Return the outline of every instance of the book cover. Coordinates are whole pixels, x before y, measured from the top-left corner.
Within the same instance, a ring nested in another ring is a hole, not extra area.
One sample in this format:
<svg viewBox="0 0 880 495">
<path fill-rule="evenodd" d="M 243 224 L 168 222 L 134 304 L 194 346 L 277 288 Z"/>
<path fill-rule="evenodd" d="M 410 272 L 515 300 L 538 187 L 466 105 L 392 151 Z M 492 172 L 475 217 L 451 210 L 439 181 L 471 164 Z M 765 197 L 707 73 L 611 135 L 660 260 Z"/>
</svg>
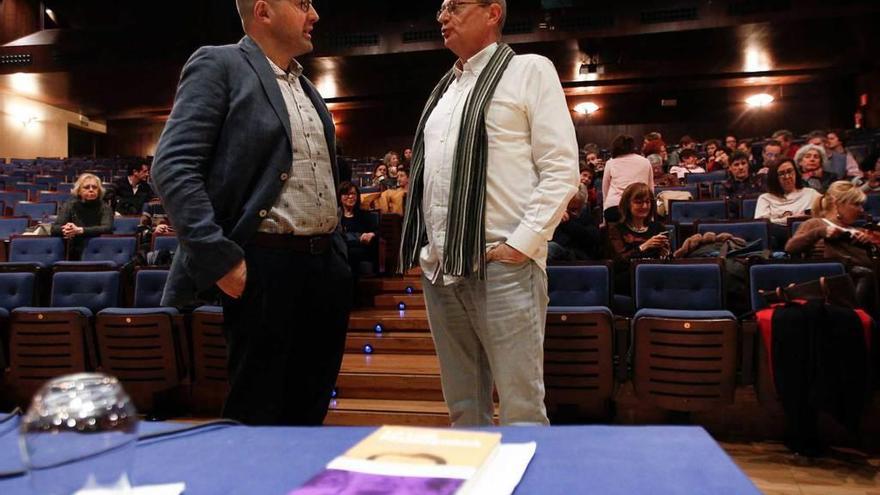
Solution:
<svg viewBox="0 0 880 495">
<path fill-rule="evenodd" d="M 477 478 L 481 470 L 494 455 L 500 445 L 501 435 L 496 433 L 479 432 L 445 429 L 384 426 L 374 432 L 346 452 L 329 463 L 326 469 L 289 495 L 332 495 L 355 494 L 388 495 L 420 494 L 429 495 L 450 495 L 463 493 L 469 481 Z"/>
</svg>

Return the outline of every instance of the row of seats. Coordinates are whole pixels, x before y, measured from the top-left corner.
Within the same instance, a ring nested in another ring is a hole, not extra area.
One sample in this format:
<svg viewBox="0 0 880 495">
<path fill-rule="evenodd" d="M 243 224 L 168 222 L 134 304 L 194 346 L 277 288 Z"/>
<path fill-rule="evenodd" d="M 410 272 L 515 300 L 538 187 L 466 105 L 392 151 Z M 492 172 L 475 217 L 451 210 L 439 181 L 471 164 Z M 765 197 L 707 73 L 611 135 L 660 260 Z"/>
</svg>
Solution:
<svg viewBox="0 0 880 495">
<path fill-rule="evenodd" d="M 35 221 L 43 219 L 38 212 L 27 211 L 21 212 L 24 214 L 11 217 L 0 217 L 0 240 L 9 240 L 16 235 L 24 234 Z M 137 233 L 142 221 L 141 216 L 115 216 L 113 219 L 113 229 L 112 233 L 115 235 L 132 235 Z M 50 215 L 49 219 L 53 219 Z"/>
<path fill-rule="evenodd" d="M 89 370 L 100 370 L 118 377 L 132 396 L 138 409 L 145 413 L 167 406 L 180 406 L 183 400 L 178 395 L 185 380 L 196 384 L 206 382 L 205 391 L 215 403 L 222 398 L 226 388 L 225 349 L 222 333 L 222 311 L 214 307 L 199 308 L 186 318 L 173 308 L 159 306 L 167 274 L 167 270 L 141 270 L 136 273 L 134 307 L 120 307 L 119 273 L 114 271 L 94 272 L 61 272 L 53 275 L 51 300 L 48 307 L 31 307 L 34 281 L 33 273 L 0 273 L 0 318 L 9 332 L 2 341 L 8 348 L 8 366 L 4 381 L 5 395 L 20 405 L 25 404 L 43 381 L 58 375 Z M 196 355 L 191 355 L 189 349 L 198 348 Z"/>
<path fill-rule="evenodd" d="M 757 370 L 759 391 L 772 391 L 766 364 L 754 355 L 765 356 L 756 344 L 754 321 L 740 321 L 725 308 L 723 272 L 719 263 L 706 261 L 701 263 L 639 263 L 634 268 L 635 281 L 634 298 L 636 313 L 631 319 L 616 316 L 610 308 L 613 293 L 611 271 L 607 265 L 548 267 L 549 304 L 545 342 L 545 377 L 548 407 L 554 416 L 564 411 L 606 416 L 615 383 L 629 379 L 627 367 L 631 364 L 634 389 L 639 398 L 664 409 L 679 411 L 701 411 L 732 403 L 738 375 L 741 383 L 751 383 Z M 750 303 L 753 311 L 767 306 L 761 291 L 845 273 L 841 263 L 755 264 L 749 269 Z M 776 399 L 768 392 L 761 399 Z"/>
</svg>

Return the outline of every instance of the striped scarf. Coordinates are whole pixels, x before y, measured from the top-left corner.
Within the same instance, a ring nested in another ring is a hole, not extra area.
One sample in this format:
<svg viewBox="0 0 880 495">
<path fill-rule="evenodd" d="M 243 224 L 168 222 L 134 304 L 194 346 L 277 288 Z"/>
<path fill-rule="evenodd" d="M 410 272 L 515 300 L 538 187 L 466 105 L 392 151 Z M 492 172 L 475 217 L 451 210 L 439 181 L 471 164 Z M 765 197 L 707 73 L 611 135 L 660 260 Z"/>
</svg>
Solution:
<svg viewBox="0 0 880 495">
<path fill-rule="evenodd" d="M 444 247 L 443 273 L 454 276 L 468 276 L 478 267 L 480 279 L 485 278 L 485 207 L 488 140 L 485 123 L 485 116 L 492 97 L 502 76 L 514 54 L 513 50 L 506 44 L 500 43 L 486 66 L 481 72 L 472 91 L 465 102 L 457 145 L 454 153 L 447 222 L 447 234 Z M 398 272 L 403 273 L 414 266 L 418 259 L 421 248 L 427 241 L 422 207 L 424 179 L 424 130 L 427 119 L 454 79 L 454 69 L 450 69 L 432 92 L 420 118 L 413 147 L 409 192 L 404 215 L 400 258 Z"/>
</svg>

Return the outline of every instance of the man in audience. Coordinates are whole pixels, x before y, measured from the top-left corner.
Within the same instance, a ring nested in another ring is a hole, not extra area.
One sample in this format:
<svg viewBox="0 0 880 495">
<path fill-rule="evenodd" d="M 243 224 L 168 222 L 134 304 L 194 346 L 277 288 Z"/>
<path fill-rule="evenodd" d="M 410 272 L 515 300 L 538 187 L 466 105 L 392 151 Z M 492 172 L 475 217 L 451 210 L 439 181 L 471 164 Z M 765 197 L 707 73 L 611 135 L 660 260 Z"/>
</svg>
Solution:
<svg viewBox="0 0 880 495">
<path fill-rule="evenodd" d="M 500 398 L 500 424 L 548 424 L 544 402 L 543 345 L 547 295 L 546 260 L 548 243 L 578 185 L 578 150 L 574 128 L 556 69 L 548 59 L 535 55 L 516 56 L 500 39 L 507 8 L 506 0 L 479 2 L 444 1 L 437 16 L 445 44 L 459 59 L 431 93 L 416 133 L 410 189 L 404 220 L 400 270 L 405 271 L 420 262 L 428 317 L 441 367 L 442 386 L 453 426 L 493 425 L 493 380 Z"/>
<path fill-rule="evenodd" d="M 406 197 L 408 192 L 409 178 L 409 171 L 405 168 L 401 168 L 397 170 L 397 188 L 384 190 L 377 199 L 375 204 L 382 214 L 386 214 L 390 213 L 403 215 Z"/>
<path fill-rule="evenodd" d="M 403 167 L 408 169 L 411 165 L 412 157 L 412 149 L 410 148 L 406 148 L 403 152 L 403 161 L 402 165 Z"/>
<path fill-rule="evenodd" d="M 302 74 L 302 67 L 295 58 L 312 51 L 312 30 L 319 17 L 310 1 L 236 0 L 246 36 L 236 45 L 199 48 L 183 69 L 173 109 L 158 146 L 153 171 L 155 183 L 180 240 L 163 297 L 163 304 L 175 306 L 195 305 L 199 295 L 215 288 L 221 290 L 230 387 L 222 415 L 252 425 L 322 425 L 341 363 L 351 302 L 351 273 L 346 258 L 346 245 L 337 227 L 335 136 L 332 117 L 316 89 Z"/>
<path fill-rule="evenodd" d="M 127 177 L 122 178 L 114 182 L 113 208 L 117 212 L 124 215 L 138 215 L 142 213 L 144 204 L 156 196 L 147 181 L 149 174 L 149 166 L 145 163 L 143 164 L 131 165 L 127 168 L 128 173 Z"/>
<path fill-rule="evenodd" d="M 680 165 L 680 154 L 682 150 L 687 149 L 695 150 L 697 142 L 692 137 L 688 135 L 683 135 L 679 142 L 679 149 L 669 153 L 668 161 L 668 165 L 672 167 Z"/>
<path fill-rule="evenodd" d="M 588 201 L 588 191 L 585 185 L 581 184 L 576 194 L 569 203 L 560 223 L 557 227 L 551 240 L 548 245 L 548 262 L 580 261 L 594 259 L 599 249 L 600 232 L 592 217 Z"/>
<path fill-rule="evenodd" d="M 723 182 L 722 186 L 726 197 L 732 198 L 755 195 L 766 192 L 766 188 L 761 176 L 751 175 L 748 155 L 740 151 L 736 151 L 731 155 L 727 181 Z"/>
<path fill-rule="evenodd" d="M 761 168 L 755 173 L 760 174 L 766 174 L 768 170 L 768 165 L 772 162 L 784 157 L 782 153 L 782 144 L 778 141 L 772 139 L 765 142 L 762 154 L 762 161 Z"/>
<path fill-rule="evenodd" d="M 778 141 L 782 147 L 782 153 L 780 157 L 794 158 L 795 154 L 799 147 L 793 143 L 794 136 L 792 132 L 783 128 L 773 133 L 772 138 L 773 139 Z"/>
</svg>

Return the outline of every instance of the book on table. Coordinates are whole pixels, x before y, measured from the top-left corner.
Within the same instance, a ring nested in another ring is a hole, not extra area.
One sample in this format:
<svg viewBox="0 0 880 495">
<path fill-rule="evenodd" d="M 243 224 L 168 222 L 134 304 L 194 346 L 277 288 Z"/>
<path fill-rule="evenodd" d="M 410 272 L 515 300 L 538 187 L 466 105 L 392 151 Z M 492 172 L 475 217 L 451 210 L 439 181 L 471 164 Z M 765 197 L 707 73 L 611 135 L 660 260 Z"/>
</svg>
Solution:
<svg viewBox="0 0 880 495">
<path fill-rule="evenodd" d="M 502 448 L 500 433 L 493 432 L 409 427 L 384 426 L 378 429 L 340 456 L 332 460 L 323 471 L 289 495 L 338 495 L 362 493 L 396 495 L 410 494 L 433 495 L 461 495 L 473 493 L 486 493 L 485 485 L 493 485 L 492 493 L 512 493 L 534 452 L 535 444 L 503 444 L 515 448 L 515 459 L 511 459 L 511 449 Z M 497 476 L 506 478 L 507 490 L 504 482 L 486 479 Z M 499 457 L 505 457 L 504 466 L 497 466 Z"/>
</svg>

